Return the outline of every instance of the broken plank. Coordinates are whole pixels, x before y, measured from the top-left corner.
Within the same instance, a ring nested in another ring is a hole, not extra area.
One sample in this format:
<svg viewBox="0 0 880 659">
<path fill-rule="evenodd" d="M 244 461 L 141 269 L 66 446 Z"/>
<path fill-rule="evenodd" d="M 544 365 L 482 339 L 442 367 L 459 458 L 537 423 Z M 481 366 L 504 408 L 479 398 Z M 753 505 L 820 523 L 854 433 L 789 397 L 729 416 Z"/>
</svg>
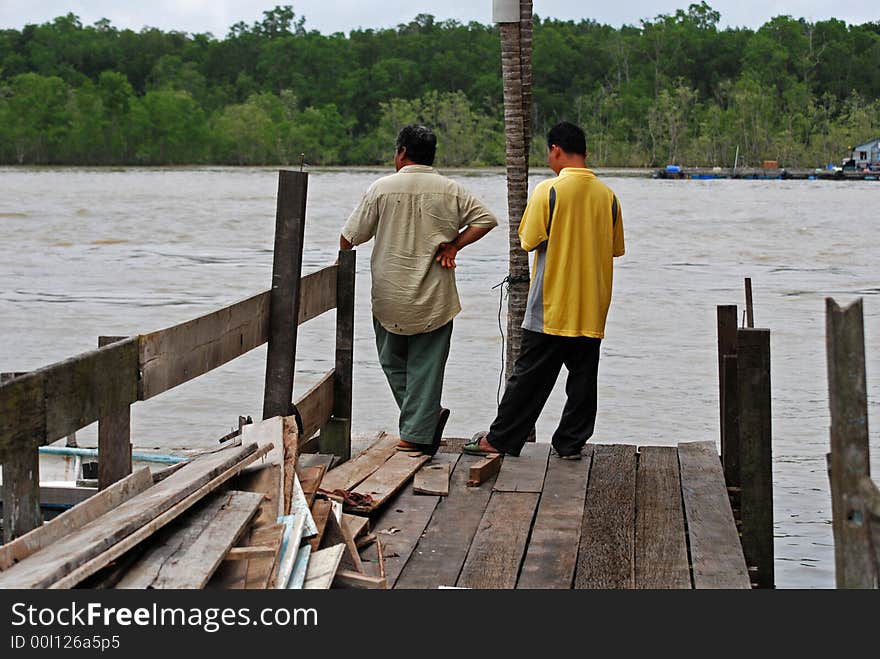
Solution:
<svg viewBox="0 0 880 659">
<path fill-rule="evenodd" d="M 588 445 L 582 459 L 578 461 L 555 459 L 549 461 L 542 494 L 525 559 L 517 585 L 521 589 L 571 589 L 574 580 L 581 534 L 581 527 L 592 455 L 592 447 Z"/>
<path fill-rule="evenodd" d="M 324 548 L 338 544 L 342 544 L 347 548 L 343 555 L 341 564 L 343 568 L 361 572 L 363 571 L 362 563 L 356 546 L 352 538 L 348 535 L 347 530 L 342 527 L 339 521 L 334 514 L 329 514 L 324 530 L 320 547 Z"/>
<path fill-rule="evenodd" d="M 281 546 L 275 583 L 275 589 L 287 589 L 294 566 L 302 538 L 304 527 L 304 518 L 300 515 L 288 515 L 279 520 L 285 528 Z"/>
<path fill-rule="evenodd" d="M 310 508 L 313 503 L 326 469 L 324 465 L 318 465 L 309 467 L 298 466 L 296 471 L 300 481 L 307 503 Z"/>
<path fill-rule="evenodd" d="M 312 506 L 312 513 L 317 531 L 316 535 L 310 539 L 309 543 L 314 551 L 320 548 L 321 543 L 328 519 L 332 514 L 332 503 L 324 499 L 317 499 Z"/>
<path fill-rule="evenodd" d="M 494 486 L 494 491 L 515 492 L 542 492 L 543 484 L 551 445 L 542 443 L 527 443 L 523 448 L 519 457 L 510 456 L 504 459 L 500 468 L 499 474 Z"/>
<path fill-rule="evenodd" d="M 432 458 L 429 456 L 420 454 L 414 455 L 403 452 L 398 452 L 370 476 L 359 484 L 353 491 L 354 493 L 371 497 L 372 501 L 369 505 L 352 506 L 348 512 L 359 512 L 370 513 L 376 510 L 385 503 L 410 480 L 418 469 Z"/>
<path fill-rule="evenodd" d="M 137 526 L 136 530 L 113 544 L 108 543 L 106 536 L 95 540 L 101 547 L 110 544 L 109 548 L 66 574 L 62 578 L 51 584 L 50 588 L 70 588 L 108 564 L 176 518 L 206 496 L 217 489 L 249 464 L 263 456 L 269 447 L 263 447 L 221 472 L 196 490 L 160 514 L 144 525 Z M 139 496 L 120 506 L 120 510 L 130 504 L 137 510 L 140 506 Z M 86 538 L 92 538 L 94 526 L 90 525 L 84 529 Z M 159 485 L 155 485 L 140 497 L 144 497 L 156 491 Z M 118 521 L 117 510 L 110 513 Z M 78 547 L 82 539 L 80 535 L 76 540 Z M 149 501 L 144 501 L 146 508 L 150 509 Z M 105 518 L 101 518 L 93 524 L 99 524 Z M 245 450 L 251 450 L 256 446 L 250 446 Z M 173 476 L 163 482 L 171 482 Z M 132 510 L 126 510 L 126 516 L 130 514 Z M 179 474 L 187 473 L 182 470 Z M 174 499 L 180 494 L 176 493 Z M 92 552 L 92 547 L 87 548 Z M 154 510 L 149 511 L 154 514 Z"/>
<path fill-rule="evenodd" d="M 640 448 L 636 487 L 637 493 L 635 539 L 635 587 L 642 589 L 690 589 L 691 581 L 688 560 L 677 447 L 650 446 Z"/>
<path fill-rule="evenodd" d="M 331 547 L 312 552 L 309 559 L 303 589 L 329 589 L 338 570 L 345 548 L 345 544 L 338 544 Z"/>
<path fill-rule="evenodd" d="M 450 463 L 437 464 L 433 460 L 432 463 L 424 465 L 415 475 L 413 485 L 413 490 L 415 493 L 431 495 L 448 496 L 449 490 Z"/>
<path fill-rule="evenodd" d="M 383 465 L 386 461 L 397 453 L 396 448 L 399 438 L 381 432 L 378 440 L 357 456 L 330 470 L 326 473 L 322 482 L 322 489 L 332 492 L 336 490 L 349 490 L 355 487 Z"/>
<path fill-rule="evenodd" d="M 250 540 L 253 545 L 268 546 L 275 550 L 273 555 L 269 557 L 248 560 L 245 581 L 245 589 L 267 589 L 273 587 L 282 542 L 285 529 L 284 525 L 276 524 L 257 528 L 252 531 Z"/>
<path fill-rule="evenodd" d="M 109 512 L 126 501 L 150 488 L 153 484 L 149 468 L 144 467 L 61 514 L 57 517 L 10 543 L 0 546 L 0 570 L 6 570 L 13 565 Z"/>
<path fill-rule="evenodd" d="M 679 443 L 678 452 L 682 492 L 689 536 L 694 585 L 696 589 L 713 588 L 750 588 L 751 584 L 729 501 L 719 457 L 713 442 Z"/>
<path fill-rule="evenodd" d="M 302 518 L 304 524 L 303 529 L 303 537 L 309 538 L 317 535 L 318 530 L 313 518 L 298 478 L 294 471 L 292 478 L 292 490 L 289 509 L 290 513 Z"/>
<path fill-rule="evenodd" d="M 452 471 L 449 496 L 440 500 L 427 526 L 394 585 L 395 588 L 434 588 L 441 584 L 454 584 L 465 561 L 469 547 L 478 527 L 492 492 L 495 476 L 491 476 L 479 487 L 466 487 L 470 467 L 481 461 L 479 457 L 463 454 Z"/>
<path fill-rule="evenodd" d="M 312 550 L 310 544 L 305 544 L 299 548 L 291 577 L 288 584 L 288 589 L 302 589 L 303 587 Z"/>
<path fill-rule="evenodd" d="M 532 492 L 502 492 L 494 491 L 472 542 L 456 585 L 465 588 L 494 589 L 514 589 L 525 551 L 530 529 L 540 495 Z"/>
<path fill-rule="evenodd" d="M 582 525 L 578 565 L 575 577 L 575 588 L 582 589 L 634 588 L 633 546 L 634 542 L 636 476 L 637 457 L 635 445 L 615 445 L 594 445 L 593 455 Z"/>
<path fill-rule="evenodd" d="M 201 505 L 193 509 L 163 530 L 156 539 L 156 543 L 127 572 L 116 588 L 199 589 L 205 586 L 237 539 L 255 514 L 262 500 L 262 495 L 258 493 L 232 491 L 214 495 Z"/>
<path fill-rule="evenodd" d="M 469 468 L 469 475 L 467 483 L 467 487 L 474 487 L 478 486 L 499 472 L 503 458 L 501 454 L 487 456 Z"/>
<path fill-rule="evenodd" d="M 361 573 L 348 570 L 338 570 L 333 581 L 333 587 L 340 588 L 383 590 L 388 589 L 388 584 L 386 578 L 366 575 Z"/>
<path fill-rule="evenodd" d="M 346 525 L 349 535 L 354 539 L 356 539 L 367 532 L 368 532 L 371 526 L 369 517 L 347 513 L 342 513 L 342 523 Z"/>
</svg>

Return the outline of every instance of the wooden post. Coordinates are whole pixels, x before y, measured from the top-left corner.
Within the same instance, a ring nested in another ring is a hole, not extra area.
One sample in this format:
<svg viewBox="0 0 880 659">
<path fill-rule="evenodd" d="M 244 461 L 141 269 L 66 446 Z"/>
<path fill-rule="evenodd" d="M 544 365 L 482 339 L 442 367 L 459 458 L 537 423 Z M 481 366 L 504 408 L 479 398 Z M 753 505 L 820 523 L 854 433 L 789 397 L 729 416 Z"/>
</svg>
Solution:
<svg viewBox="0 0 880 659">
<path fill-rule="evenodd" d="M 753 304 L 751 278 L 746 277 L 744 281 L 745 287 L 746 309 L 746 327 L 750 328 L 754 328 L 754 321 Z"/>
<path fill-rule="evenodd" d="M 741 328 L 737 332 L 737 361 L 739 400 L 739 462 L 741 483 L 740 500 L 743 550 L 753 583 L 762 588 L 773 588 L 775 583 L 774 569 L 771 405 L 770 354 L 770 331 L 766 329 Z"/>
<path fill-rule="evenodd" d="M 830 475 L 835 553 L 836 581 L 838 588 L 877 588 L 880 581 L 878 565 L 880 548 L 872 547 L 872 518 L 860 487 L 860 481 L 870 476 L 869 445 L 863 317 L 862 299 L 844 309 L 840 308 L 832 298 L 826 298 L 826 344 L 831 422 L 830 435 L 831 448 Z"/>
<path fill-rule="evenodd" d="M 282 170 L 279 173 L 274 250 L 266 372 L 264 394 L 263 419 L 289 415 L 292 401 L 299 307 L 299 296 L 304 236 L 308 173 Z"/>
<path fill-rule="evenodd" d="M 725 375 L 725 356 L 735 356 L 737 352 L 737 305 L 718 305 L 716 309 L 717 317 L 718 366 L 719 380 L 719 401 L 720 439 L 722 459 L 726 480 L 728 487 L 739 487 L 737 448 L 733 448 L 735 442 L 738 447 L 738 428 L 729 428 L 726 423 L 728 416 L 725 405 L 736 404 L 731 402 L 737 395 L 735 386 L 731 392 L 729 384 L 732 378 L 735 383 L 736 373 Z M 728 464 L 729 460 L 735 460 L 736 464 Z M 736 473 L 735 483 L 730 479 Z M 735 366 L 735 360 L 730 366 Z"/>
<path fill-rule="evenodd" d="M 356 253 L 351 250 L 339 251 L 336 299 L 336 349 L 334 383 L 334 403 L 332 419 L 321 431 L 319 442 L 320 452 L 334 454 L 345 460 L 350 459 L 351 447 L 352 375 L 353 359 L 354 307 Z"/>
<path fill-rule="evenodd" d="M 0 454 L 0 465 L 2 465 L 2 489 L 0 489 L 3 505 L 3 544 L 7 543 L 41 525 L 42 517 L 40 508 L 39 471 L 39 461 L 38 446 L 35 439 L 33 444 L 8 449 Z M 0 385 L 22 375 L 19 373 L 0 373 Z"/>
<path fill-rule="evenodd" d="M 130 404 L 98 420 L 98 488 L 102 490 L 132 473 L 132 453 L 130 431 Z M 129 338 L 113 336 L 98 336 L 98 348 Z"/>
<path fill-rule="evenodd" d="M 734 494 L 736 513 L 739 509 L 739 494 L 741 486 L 740 457 L 739 401 L 738 382 L 738 358 L 736 354 L 723 355 L 722 370 L 723 383 L 722 390 L 722 460 L 726 484 L 730 493 Z"/>
</svg>

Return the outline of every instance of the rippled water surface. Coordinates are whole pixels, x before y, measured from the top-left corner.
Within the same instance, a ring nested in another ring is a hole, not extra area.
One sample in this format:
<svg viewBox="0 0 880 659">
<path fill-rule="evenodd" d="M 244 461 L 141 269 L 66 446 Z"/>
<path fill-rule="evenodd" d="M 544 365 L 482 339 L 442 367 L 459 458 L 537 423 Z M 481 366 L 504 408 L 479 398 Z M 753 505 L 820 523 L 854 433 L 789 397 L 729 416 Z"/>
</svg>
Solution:
<svg viewBox="0 0 880 659">
<path fill-rule="evenodd" d="M 880 183 L 796 181 L 664 181 L 604 175 L 620 197 L 625 217 L 627 255 L 617 262 L 613 299 L 601 358 L 599 414 L 594 441 L 659 444 L 718 439 L 718 411 L 715 306 L 743 303 L 743 276 L 753 278 L 756 326 L 771 328 L 777 585 L 781 587 L 833 587 L 834 579 L 830 500 L 824 457 L 829 447 L 823 299 L 831 295 L 842 304 L 864 297 L 870 415 L 880 406 L 880 287 L 877 230 Z M 0 271 L 0 371 L 30 370 L 93 348 L 99 335 L 131 335 L 156 330 L 205 314 L 270 287 L 277 173 L 274 169 L 202 169 L 39 170 L 0 169 L 0 231 L 4 254 Z M 493 418 L 502 346 L 498 328 L 498 291 L 491 288 L 507 274 L 507 231 L 501 228 L 459 254 L 457 276 L 464 310 L 456 320 L 443 401 L 453 411 L 445 434 L 464 437 L 487 427 Z M 136 447 L 169 449 L 212 444 L 235 425 L 239 414 L 260 415 L 265 355 L 263 347 L 205 376 L 133 408 L 133 440 Z M 377 363 L 369 309 L 369 245 L 358 249 L 353 428 L 359 434 L 396 429 L 397 410 Z M 310 177 L 304 273 L 334 262 L 341 225 L 377 172 L 313 171 Z M 296 390 L 303 393 L 333 362 L 333 313 L 300 328 Z M 505 183 L 502 174 L 452 174 L 505 217 Z M 565 399 L 561 379 L 538 424 L 539 440 L 548 441 Z M 873 474 L 880 481 L 880 445 L 872 432 Z M 80 433 L 82 443 L 94 442 L 94 427 Z M 536 172 L 532 186 L 548 172 Z"/>
</svg>

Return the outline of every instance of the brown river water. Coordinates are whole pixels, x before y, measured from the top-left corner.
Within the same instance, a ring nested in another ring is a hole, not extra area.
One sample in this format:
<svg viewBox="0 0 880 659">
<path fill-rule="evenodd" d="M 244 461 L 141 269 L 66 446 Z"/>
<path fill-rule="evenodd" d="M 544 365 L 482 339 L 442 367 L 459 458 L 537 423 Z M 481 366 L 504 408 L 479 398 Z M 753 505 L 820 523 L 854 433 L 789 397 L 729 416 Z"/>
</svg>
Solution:
<svg viewBox="0 0 880 659">
<path fill-rule="evenodd" d="M 628 253 L 617 261 L 613 298 L 600 365 L 599 413 L 593 441 L 668 445 L 683 441 L 719 439 L 715 314 L 717 304 L 744 304 L 743 277 L 752 277 L 756 326 L 771 328 L 773 459 L 776 574 L 778 588 L 828 588 L 834 585 L 831 509 L 824 454 L 829 450 L 824 298 L 831 295 L 841 304 L 864 298 L 869 410 L 874 419 L 880 403 L 880 253 L 877 234 L 880 182 L 760 181 L 667 181 L 599 172 L 622 200 Z M 0 371 L 30 370 L 95 348 L 98 335 L 132 335 L 157 330 L 210 312 L 270 287 L 277 173 L 275 169 L 24 169 L 0 168 L 0 240 L 5 256 L 0 265 Z M 494 415 L 503 343 L 498 328 L 499 289 L 491 289 L 507 272 L 507 230 L 503 226 L 459 254 L 457 274 L 463 312 L 456 318 L 443 402 L 453 411 L 445 435 L 463 437 L 488 426 Z M 238 414 L 260 415 L 266 348 L 260 348 L 207 375 L 133 407 L 133 442 L 138 450 L 210 446 L 237 424 Z M 353 430 L 360 435 L 396 429 L 397 409 L 377 362 L 369 305 L 369 244 L 358 249 L 356 305 Z M 334 262 L 340 228 L 366 187 L 384 171 L 313 170 L 310 174 L 304 274 Z M 300 328 L 296 390 L 302 393 L 333 365 L 333 312 Z M 451 172 L 505 219 L 506 189 L 501 172 Z M 537 425 L 538 441 L 548 441 L 564 402 L 563 376 Z M 871 433 L 874 479 L 880 481 L 880 441 Z M 79 433 L 80 445 L 93 445 L 96 433 L 93 426 Z M 531 178 L 532 186 L 549 172 L 537 170 Z"/>
</svg>

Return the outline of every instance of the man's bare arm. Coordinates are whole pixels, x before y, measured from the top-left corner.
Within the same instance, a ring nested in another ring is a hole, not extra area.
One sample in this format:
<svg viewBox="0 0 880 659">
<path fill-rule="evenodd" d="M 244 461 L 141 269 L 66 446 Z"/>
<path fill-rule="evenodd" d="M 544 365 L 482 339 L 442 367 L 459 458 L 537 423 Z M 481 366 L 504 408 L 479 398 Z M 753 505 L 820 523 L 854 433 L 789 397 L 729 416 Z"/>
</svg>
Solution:
<svg viewBox="0 0 880 659">
<path fill-rule="evenodd" d="M 494 227 L 484 227 L 468 226 L 464 231 L 460 232 L 455 240 L 449 243 L 441 243 L 438 248 L 437 255 L 434 259 L 440 263 L 442 267 L 451 268 L 456 268 L 455 259 L 459 250 L 483 237 Z"/>
</svg>

